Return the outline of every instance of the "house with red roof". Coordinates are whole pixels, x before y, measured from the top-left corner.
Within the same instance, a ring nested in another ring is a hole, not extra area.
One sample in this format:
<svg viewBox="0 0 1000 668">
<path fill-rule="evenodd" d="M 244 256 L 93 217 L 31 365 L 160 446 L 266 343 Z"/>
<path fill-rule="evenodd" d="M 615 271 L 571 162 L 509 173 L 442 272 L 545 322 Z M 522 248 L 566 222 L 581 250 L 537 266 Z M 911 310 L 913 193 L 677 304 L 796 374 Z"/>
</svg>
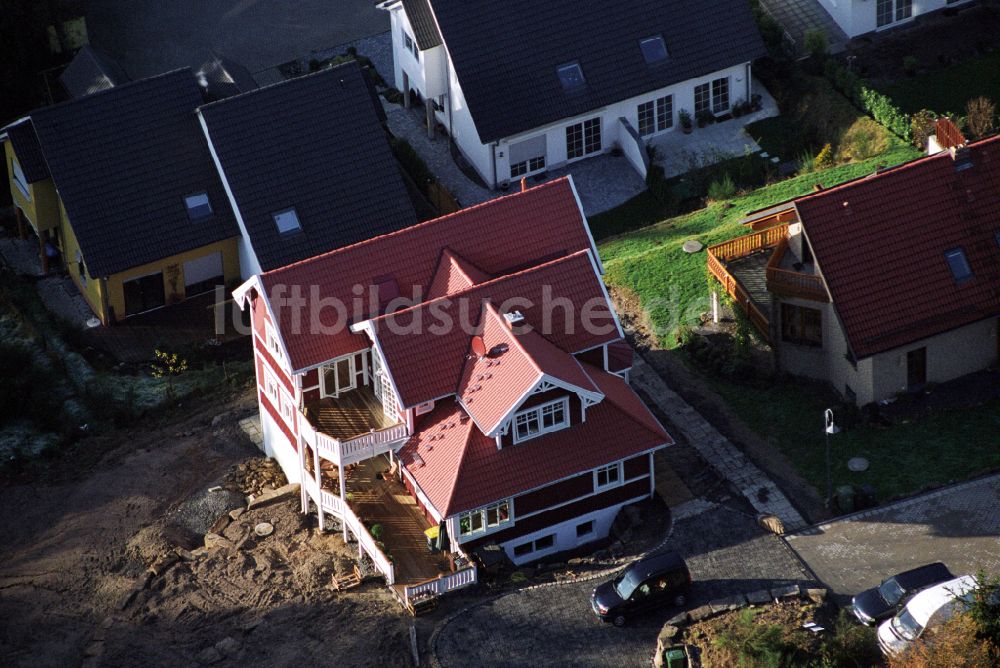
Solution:
<svg viewBox="0 0 1000 668">
<path fill-rule="evenodd" d="M 290 480 L 301 482 L 303 513 L 315 507 L 322 527 L 334 517 L 406 600 L 426 589 L 441 592 L 475 581 L 476 565 L 467 559 L 480 548 L 522 564 L 605 539 L 620 508 L 654 495 L 653 454 L 673 441 L 628 384 L 631 353 L 602 281 L 603 269 L 571 178 L 564 178 L 255 276 L 233 293 L 252 317 L 264 449 L 278 460 Z M 424 571 L 426 534 L 450 561 L 442 573 Z"/>
<path fill-rule="evenodd" d="M 827 381 L 848 400 L 861 406 L 985 369 L 997 361 L 1000 308 L 1000 136 L 968 144 L 950 121 L 940 121 L 926 157 L 827 189 L 817 186 L 813 193 L 750 215 L 743 221 L 754 232 L 708 249 L 708 269 L 773 347 L 778 366 L 785 372 Z"/>
</svg>

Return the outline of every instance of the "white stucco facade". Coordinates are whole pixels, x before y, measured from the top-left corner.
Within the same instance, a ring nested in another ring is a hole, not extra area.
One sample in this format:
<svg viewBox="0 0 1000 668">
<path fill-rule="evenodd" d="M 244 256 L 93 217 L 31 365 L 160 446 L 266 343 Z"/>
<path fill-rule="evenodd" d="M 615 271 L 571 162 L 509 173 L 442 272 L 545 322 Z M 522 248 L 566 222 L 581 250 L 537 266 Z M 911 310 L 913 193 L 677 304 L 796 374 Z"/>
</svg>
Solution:
<svg viewBox="0 0 1000 668">
<path fill-rule="evenodd" d="M 528 175 L 562 167 L 569 163 L 609 152 L 617 147 L 626 151 L 635 140 L 627 136 L 619 118 L 625 118 L 632 128 L 639 129 L 639 104 L 669 98 L 671 108 L 666 126 L 641 137 L 644 141 L 659 134 L 680 131 L 679 113 L 684 109 L 695 118 L 695 88 L 700 85 L 724 79 L 728 82 L 728 106 L 715 112 L 723 116 L 739 101 L 749 101 L 753 92 L 750 62 L 742 63 L 588 112 L 486 144 L 480 137 L 444 44 L 419 52 L 419 57 L 407 46 L 407 34 L 415 45 L 413 29 L 400 3 L 390 7 L 396 87 L 402 91 L 411 90 L 427 103 L 437 103 L 435 116 L 452 138 L 460 151 L 490 188 L 502 187 Z M 592 119 L 600 119 L 600 148 L 578 157 L 569 158 L 567 147 L 567 128 Z M 522 168 L 512 172 L 511 152 Z M 629 162 L 638 167 L 633 155 Z M 530 169 L 523 165 L 529 158 Z"/>
<path fill-rule="evenodd" d="M 958 7 L 969 4 L 973 0 L 819 0 L 820 3 L 849 37 L 853 37 L 878 30 L 886 30 L 906 24 L 921 15 L 949 7 Z M 880 11 L 882 18 L 880 22 Z"/>
</svg>

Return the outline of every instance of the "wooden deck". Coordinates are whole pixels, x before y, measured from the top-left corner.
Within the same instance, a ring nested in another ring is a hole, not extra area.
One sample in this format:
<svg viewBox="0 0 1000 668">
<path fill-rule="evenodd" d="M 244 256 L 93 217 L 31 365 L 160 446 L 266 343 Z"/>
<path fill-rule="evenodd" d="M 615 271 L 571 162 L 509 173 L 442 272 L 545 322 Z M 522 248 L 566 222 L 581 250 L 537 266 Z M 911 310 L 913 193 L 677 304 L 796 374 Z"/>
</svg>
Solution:
<svg viewBox="0 0 1000 668">
<path fill-rule="evenodd" d="M 379 523 L 383 529 L 381 539 L 392 559 L 397 588 L 419 583 L 451 571 L 449 561 L 443 553 L 433 554 L 428 551 L 424 531 L 431 526 L 404 486 L 396 480 L 377 479 L 375 474 L 389 468 L 389 461 L 382 456 L 359 464 L 347 478 L 347 487 L 353 496 L 352 508 L 368 527 Z"/>
<path fill-rule="evenodd" d="M 348 392 L 336 398 L 327 397 L 306 405 L 306 417 L 316 429 L 338 440 L 348 440 L 368 433 L 373 430 L 391 427 L 395 423 L 386 417 L 381 406 L 369 386 L 364 386 Z"/>
</svg>

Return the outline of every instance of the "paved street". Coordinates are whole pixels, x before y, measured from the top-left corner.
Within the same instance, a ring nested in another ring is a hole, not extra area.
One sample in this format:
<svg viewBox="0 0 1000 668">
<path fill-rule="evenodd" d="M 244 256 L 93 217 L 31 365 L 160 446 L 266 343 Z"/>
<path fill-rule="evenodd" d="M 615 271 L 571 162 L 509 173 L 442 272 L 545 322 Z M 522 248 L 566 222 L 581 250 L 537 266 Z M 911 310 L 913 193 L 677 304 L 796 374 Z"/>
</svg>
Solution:
<svg viewBox="0 0 1000 668">
<path fill-rule="evenodd" d="M 537 588 L 506 595 L 461 613 L 443 627 L 436 641 L 436 655 L 443 668 L 483 666 L 531 667 L 543 665 L 602 666 L 648 666 L 662 623 L 679 611 L 671 607 L 636 620 L 623 629 L 598 622 L 589 605 L 589 595 L 600 580 Z M 685 557 L 695 582 L 690 608 L 733 594 L 780 586 L 794 582 L 805 584 L 807 579 L 798 561 L 778 537 L 762 532 L 748 515 L 723 506 L 715 506 L 703 513 L 677 522 L 666 548 L 677 550 Z"/>
<path fill-rule="evenodd" d="M 1000 575 L 1000 474 L 982 479 L 958 485 L 809 529 L 788 537 L 788 543 L 828 587 L 844 598 L 877 584 L 888 575 L 933 561 L 944 561 L 956 575 L 973 574 L 980 568 Z"/>
<path fill-rule="evenodd" d="M 373 0 L 298 0 L 291 2 L 276 0 L 169 0 L 91 0 L 88 8 L 87 23 L 91 41 L 117 59 L 131 77 L 141 78 L 184 66 L 198 67 L 209 59 L 212 51 L 232 59 L 254 73 L 309 54 L 386 31 L 389 27 L 388 13 L 375 8 Z"/>
</svg>

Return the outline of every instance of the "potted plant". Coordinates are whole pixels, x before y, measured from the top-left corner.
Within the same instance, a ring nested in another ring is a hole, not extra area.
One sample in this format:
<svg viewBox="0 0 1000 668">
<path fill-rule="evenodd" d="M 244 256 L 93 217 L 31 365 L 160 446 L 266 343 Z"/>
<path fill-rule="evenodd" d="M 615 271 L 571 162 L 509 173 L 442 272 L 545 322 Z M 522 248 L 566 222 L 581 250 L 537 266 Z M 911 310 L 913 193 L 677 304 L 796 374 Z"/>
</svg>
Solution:
<svg viewBox="0 0 1000 668">
<path fill-rule="evenodd" d="M 705 126 L 714 122 L 714 117 L 711 111 L 705 110 L 701 110 L 696 114 L 696 118 L 699 128 L 704 128 Z"/>
<path fill-rule="evenodd" d="M 690 134 L 693 130 L 693 125 L 692 118 L 690 114 L 687 110 L 683 109 L 679 111 L 679 119 L 682 129 L 685 134 Z"/>
<path fill-rule="evenodd" d="M 755 93 L 751 97 L 751 101 L 750 103 L 752 111 L 759 111 L 763 108 L 762 99 L 762 95 Z"/>
</svg>

